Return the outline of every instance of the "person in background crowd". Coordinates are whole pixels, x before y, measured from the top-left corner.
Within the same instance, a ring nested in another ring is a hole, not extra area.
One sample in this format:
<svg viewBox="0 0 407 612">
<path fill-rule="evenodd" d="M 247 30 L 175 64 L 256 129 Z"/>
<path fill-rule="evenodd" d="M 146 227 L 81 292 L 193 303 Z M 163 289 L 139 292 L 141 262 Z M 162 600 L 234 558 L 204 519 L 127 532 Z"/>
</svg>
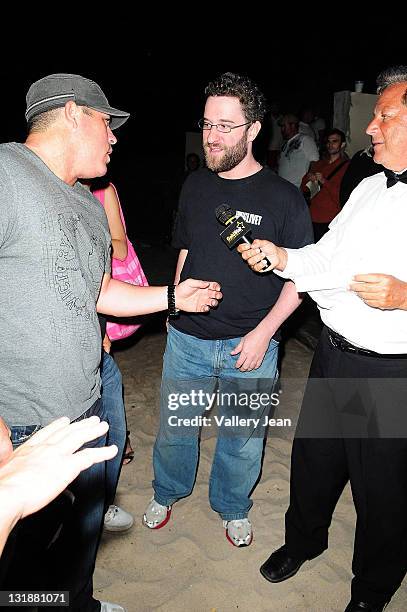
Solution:
<svg viewBox="0 0 407 612">
<path fill-rule="evenodd" d="M 313 138 L 299 132 L 299 120 L 295 115 L 287 114 L 281 118 L 281 129 L 285 142 L 282 147 L 279 160 L 278 171 L 279 176 L 286 179 L 300 189 L 302 179 L 309 169 L 310 163 L 319 159 L 319 153 Z"/>
<path fill-rule="evenodd" d="M 320 116 L 319 109 L 316 107 L 314 117 L 310 124 L 314 132 L 317 146 L 320 148 L 325 141 L 326 137 L 326 131 L 327 127 L 324 118 Z"/>
<path fill-rule="evenodd" d="M 278 161 L 282 145 L 283 145 L 283 138 L 280 125 L 281 117 L 278 106 L 275 102 L 269 104 L 270 111 L 269 116 L 270 132 L 271 130 L 270 139 L 267 148 L 267 165 L 274 170 L 277 170 L 278 166 Z"/>
<path fill-rule="evenodd" d="M 299 115 L 300 119 L 299 124 L 299 133 L 306 135 L 310 137 L 315 141 L 316 140 L 315 133 L 311 125 L 314 117 L 314 113 L 312 109 L 307 106 L 300 111 Z"/>
<path fill-rule="evenodd" d="M 201 165 L 201 161 L 199 156 L 196 153 L 192 152 L 187 154 L 186 159 L 186 173 L 185 178 L 190 173 L 195 171 L 199 169 Z"/>
<path fill-rule="evenodd" d="M 380 164 L 375 162 L 373 157 L 374 153 L 373 146 L 367 148 L 356 152 L 351 159 L 342 178 L 340 186 L 339 202 L 340 208 L 343 208 L 350 196 L 352 192 L 363 179 L 383 171 L 383 166 Z"/>
<path fill-rule="evenodd" d="M 326 148 L 327 154 L 323 159 L 311 163 L 310 171 L 303 177 L 301 188 L 310 202 L 310 211 L 313 224 L 315 243 L 328 231 L 329 222 L 340 212 L 339 195 L 342 178 L 349 164 L 349 160 L 345 153 L 346 141 L 345 133 L 335 128 L 327 132 Z"/>
</svg>

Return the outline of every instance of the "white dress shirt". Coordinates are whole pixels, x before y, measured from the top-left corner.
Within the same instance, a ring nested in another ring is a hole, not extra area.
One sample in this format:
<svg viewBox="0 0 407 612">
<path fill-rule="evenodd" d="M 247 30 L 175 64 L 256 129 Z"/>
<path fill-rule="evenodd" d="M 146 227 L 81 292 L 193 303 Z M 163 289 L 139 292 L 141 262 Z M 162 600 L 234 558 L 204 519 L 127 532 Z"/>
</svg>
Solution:
<svg viewBox="0 0 407 612">
<path fill-rule="evenodd" d="M 391 275 L 407 283 L 407 184 L 399 183 L 387 189 L 385 174 L 381 172 L 362 181 L 352 193 L 344 208 L 330 224 L 328 233 L 315 245 L 309 245 L 297 250 L 287 248 L 288 258 L 286 269 L 276 274 L 294 281 L 298 292 L 307 292 L 318 305 L 323 323 L 346 338 L 351 344 L 381 353 L 407 353 L 407 310 L 382 310 L 368 306 L 352 291 L 348 288 L 355 274 L 379 273 Z"/>
</svg>

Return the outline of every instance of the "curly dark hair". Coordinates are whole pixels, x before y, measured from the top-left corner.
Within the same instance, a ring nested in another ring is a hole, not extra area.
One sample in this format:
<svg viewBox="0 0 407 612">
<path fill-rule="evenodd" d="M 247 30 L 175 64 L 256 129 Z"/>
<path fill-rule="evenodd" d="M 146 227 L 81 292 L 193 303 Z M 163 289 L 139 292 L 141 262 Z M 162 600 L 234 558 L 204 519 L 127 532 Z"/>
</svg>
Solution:
<svg viewBox="0 0 407 612">
<path fill-rule="evenodd" d="M 405 65 L 396 66 L 390 67 L 384 70 L 378 75 L 376 83 L 377 83 L 377 93 L 380 94 L 388 87 L 392 85 L 403 83 L 407 83 L 407 66 Z M 402 98 L 403 104 L 407 105 L 407 86 L 406 90 Z"/>
<path fill-rule="evenodd" d="M 262 121 L 266 112 L 266 100 L 264 95 L 253 81 L 245 76 L 236 74 L 229 72 L 222 74 L 213 81 L 209 83 L 205 89 L 205 93 L 206 97 L 213 96 L 222 96 L 237 97 L 239 100 L 246 118 L 249 122 Z"/>
</svg>

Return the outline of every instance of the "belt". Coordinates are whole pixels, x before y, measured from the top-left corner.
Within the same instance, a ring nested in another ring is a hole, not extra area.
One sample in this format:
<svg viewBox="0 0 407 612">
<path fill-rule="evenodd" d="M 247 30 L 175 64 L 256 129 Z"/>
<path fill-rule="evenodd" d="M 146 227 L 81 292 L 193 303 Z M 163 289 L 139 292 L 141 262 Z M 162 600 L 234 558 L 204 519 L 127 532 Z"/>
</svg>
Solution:
<svg viewBox="0 0 407 612">
<path fill-rule="evenodd" d="M 338 334 L 329 328 L 327 328 L 328 336 L 331 343 L 334 347 L 344 352 L 362 355 L 376 358 L 387 359 L 407 359 L 407 354 L 384 354 L 373 351 L 359 347 L 355 346 L 350 343 L 342 336 Z"/>
</svg>

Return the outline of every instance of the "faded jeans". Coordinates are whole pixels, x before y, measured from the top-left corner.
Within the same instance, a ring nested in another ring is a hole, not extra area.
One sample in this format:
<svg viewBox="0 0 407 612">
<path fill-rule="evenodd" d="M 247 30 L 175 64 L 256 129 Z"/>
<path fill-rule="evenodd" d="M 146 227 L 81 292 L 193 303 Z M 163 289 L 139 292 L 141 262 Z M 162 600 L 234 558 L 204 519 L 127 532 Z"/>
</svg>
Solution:
<svg viewBox="0 0 407 612">
<path fill-rule="evenodd" d="M 160 427 L 154 448 L 153 461 L 155 478 L 153 482 L 154 497 L 161 505 L 171 505 L 177 500 L 190 494 L 193 488 L 198 463 L 200 426 L 175 427 L 170 425 L 174 418 L 191 419 L 200 415 L 208 417 L 207 405 L 195 404 L 192 394 L 214 393 L 218 384 L 219 393 L 234 393 L 242 397 L 261 392 L 271 395 L 277 373 L 278 342 L 271 340 L 262 364 L 257 370 L 242 372 L 234 367 L 239 356 L 231 356 L 230 351 L 236 347 L 241 338 L 221 340 L 204 340 L 182 333 L 170 326 L 164 358 L 161 391 L 160 414 Z M 265 429 L 250 424 L 246 426 L 220 427 L 209 481 L 209 497 L 211 506 L 225 521 L 246 518 L 253 503 L 249 496 L 260 475 Z M 218 406 L 218 415 L 228 418 L 234 415 L 244 418 L 256 417 L 263 421 L 270 408 L 262 407 L 256 410 L 235 405 L 229 406 L 221 402 Z M 176 409 L 170 407 L 169 399 L 183 393 L 190 394 L 190 402 L 185 402 Z"/>
</svg>

